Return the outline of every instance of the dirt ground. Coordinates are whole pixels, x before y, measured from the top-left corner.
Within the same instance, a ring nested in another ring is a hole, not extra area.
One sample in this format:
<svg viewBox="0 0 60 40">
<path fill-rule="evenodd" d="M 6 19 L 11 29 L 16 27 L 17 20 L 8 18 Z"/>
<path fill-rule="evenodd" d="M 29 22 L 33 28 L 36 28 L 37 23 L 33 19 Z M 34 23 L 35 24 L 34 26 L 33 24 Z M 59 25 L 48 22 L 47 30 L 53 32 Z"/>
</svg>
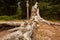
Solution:
<svg viewBox="0 0 60 40">
<path fill-rule="evenodd" d="M 36 29 L 36 37 L 37 39 L 35 40 L 60 40 L 60 26 L 52 25 L 48 25 L 44 23 L 40 23 L 38 27 Z M 60 23 L 59 22 L 59 24 L 60 24 Z"/>
<path fill-rule="evenodd" d="M 36 39 L 37 40 L 60 40 L 60 26 L 53 25 L 49 25 L 45 23 L 39 23 L 37 28 L 35 29 Z M 1 40 L 2 37 L 3 39 L 3 35 L 4 36 L 10 33 L 11 32 L 9 32 L 6 30 L 2 31 L 0 31 L 0 39 Z M 60 25 L 60 22 L 59 23 Z"/>
<path fill-rule="evenodd" d="M 4 37 L 2 36 L 4 36 L 10 33 L 11 32 L 9 32 L 6 30 L 2 31 L 0 31 L 0 40 Z"/>
</svg>

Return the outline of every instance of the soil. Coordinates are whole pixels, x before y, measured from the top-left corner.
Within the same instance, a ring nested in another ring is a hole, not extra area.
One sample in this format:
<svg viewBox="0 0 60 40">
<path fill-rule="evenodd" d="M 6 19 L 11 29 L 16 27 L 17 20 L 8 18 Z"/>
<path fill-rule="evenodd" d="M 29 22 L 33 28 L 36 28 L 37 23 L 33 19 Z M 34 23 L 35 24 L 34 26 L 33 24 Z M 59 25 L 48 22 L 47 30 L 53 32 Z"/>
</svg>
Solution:
<svg viewBox="0 0 60 40">
<path fill-rule="evenodd" d="M 49 25 L 44 23 L 40 23 L 37 25 L 39 25 L 36 29 L 36 40 L 60 40 L 60 26 L 53 25 Z M 60 24 L 59 22 L 58 24 Z"/>
</svg>

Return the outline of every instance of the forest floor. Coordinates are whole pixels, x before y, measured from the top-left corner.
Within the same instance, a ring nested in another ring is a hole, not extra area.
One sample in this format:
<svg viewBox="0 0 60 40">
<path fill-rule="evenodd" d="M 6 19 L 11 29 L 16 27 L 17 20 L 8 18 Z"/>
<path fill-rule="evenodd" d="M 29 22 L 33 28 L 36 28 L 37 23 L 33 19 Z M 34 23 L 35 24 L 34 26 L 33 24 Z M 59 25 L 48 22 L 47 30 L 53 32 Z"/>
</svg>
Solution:
<svg viewBox="0 0 60 40">
<path fill-rule="evenodd" d="M 36 40 L 60 40 L 60 26 L 54 25 L 49 25 L 45 23 L 41 23 L 37 24 L 39 25 L 35 30 L 36 34 L 35 32 L 36 36 Z M 4 31 L 0 31 L 0 39 L 1 40 L 2 37 L 3 39 L 3 35 L 4 36 L 10 33 L 11 32 L 6 31 L 8 30 L 2 30 Z M 55 23 L 59 23 L 60 25 L 60 22 L 53 22 Z M 18 20 L 17 22 L 19 22 Z"/>
</svg>

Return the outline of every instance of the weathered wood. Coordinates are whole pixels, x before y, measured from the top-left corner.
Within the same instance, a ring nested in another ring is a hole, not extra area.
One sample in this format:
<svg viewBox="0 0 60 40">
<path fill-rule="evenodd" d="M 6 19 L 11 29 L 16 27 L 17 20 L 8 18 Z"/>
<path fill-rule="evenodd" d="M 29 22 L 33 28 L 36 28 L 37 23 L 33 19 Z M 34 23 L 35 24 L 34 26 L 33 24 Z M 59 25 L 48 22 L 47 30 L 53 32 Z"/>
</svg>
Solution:
<svg viewBox="0 0 60 40">
<path fill-rule="evenodd" d="M 0 22 L 0 27 L 18 27 L 24 24 L 24 22 Z M 53 25 L 60 26 L 60 24 L 58 23 L 51 22 L 47 21 L 39 16 L 39 13 L 38 15 L 37 13 L 38 16 L 36 17 L 36 21 L 43 22 L 48 23 L 46 24 Z M 39 10 L 39 9 L 38 8 L 38 10 Z M 38 19 L 40 20 L 37 20 Z"/>
<path fill-rule="evenodd" d="M 7 26 L 13 27 L 13 26 L 17 27 L 24 23 L 25 22 L 0 22 L 0 27 L 3 26 L 9 27 Z"/>
<path fill-rule="evenodd" d="M 43 22 L 47 23 L 48 24 L 50 25 L 53 24 L 45 20 L 39 16 L 39 8 L 37 8 L 37 1 L 36 4 L 32 7 L 32 11 L 31 14 L 32 12 L 31 17 L 29 21 L 26 21 L 20 24 L 20 22 L 18 23 L 8 23 L 10 22 L 6 23 L 4 23 L 8 25 L 8 24 L 12 25 L 16 25 L 17 24 L 18 25 L 19 23 L 19 27 L 8 30 L 8 31 L 12 32 L 11 33 L 5 36 L 4 37 L 2 40 L 23 40 L 21 39 L 26 40 L 32 40 L 31 37 L 33 32 L 34 32 L 34 30 L 37 26 L 38 23 Z M 33 37 L 34 39 L 33 40 L 36 40 L 35 37 L 36 39 L 35 35 L 33 34 L 35 36 Z M 3 23 L 2 22 L 2 24 L 3 24 Z M 16 31 L 15 32 L 15 30 L 16 30 Z"/>
</svg>

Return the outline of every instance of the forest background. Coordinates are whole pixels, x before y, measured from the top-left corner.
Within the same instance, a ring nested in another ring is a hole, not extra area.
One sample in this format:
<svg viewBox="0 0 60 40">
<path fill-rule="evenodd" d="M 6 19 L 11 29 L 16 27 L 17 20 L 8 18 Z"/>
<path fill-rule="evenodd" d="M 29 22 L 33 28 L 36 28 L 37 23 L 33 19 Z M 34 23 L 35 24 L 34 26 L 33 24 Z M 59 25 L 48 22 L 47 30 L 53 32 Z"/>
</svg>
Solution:
<svg viewBox="0 0 60 40">
<path fill-rule="evenodd" d="M 0 0 L 0 20 L 20 20 L 20 19 L 26 19 L 27 13 L 26 13 L 26 9 L 27 7 L 26 7 L 26 0 Z M 38 2 L 38 6 L 40 10 L 40 15 L 41 15 L 41 17 L 43 17 L 44 19 L 47 19 L 47 20 L 60 20 L 60 0 L 29 0 L 29 10 L 31 10 L 31 6 L 34 5 L 36 1 Z M 18 6 L 18 2 L 20 2 L 20 5 Z M 31 14 L 31 11 L 28 12 Z M 19 7 L 20 6 L 20 7 Z"/>
</svg>

